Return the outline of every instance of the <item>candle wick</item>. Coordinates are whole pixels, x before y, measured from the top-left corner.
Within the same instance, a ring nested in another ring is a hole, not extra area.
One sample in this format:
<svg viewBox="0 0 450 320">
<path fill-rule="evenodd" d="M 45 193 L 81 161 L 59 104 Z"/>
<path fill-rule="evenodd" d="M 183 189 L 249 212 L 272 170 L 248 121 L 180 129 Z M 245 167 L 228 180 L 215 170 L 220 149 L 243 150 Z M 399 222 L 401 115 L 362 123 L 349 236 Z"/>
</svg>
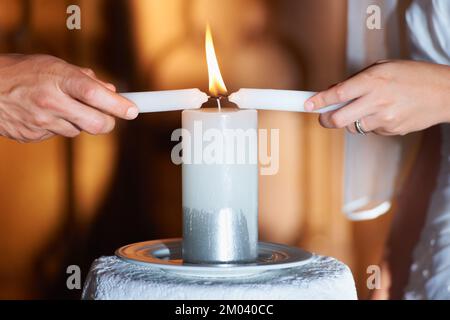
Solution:
<svg viewBox="0 0 450 320">
<path fill-rule="evenodd" d="M 216 99 L 218 107 L 220 113 L 221 110 L 221 106 L 220 97 L 219 97 L 217 98 Z"/>
</svg>

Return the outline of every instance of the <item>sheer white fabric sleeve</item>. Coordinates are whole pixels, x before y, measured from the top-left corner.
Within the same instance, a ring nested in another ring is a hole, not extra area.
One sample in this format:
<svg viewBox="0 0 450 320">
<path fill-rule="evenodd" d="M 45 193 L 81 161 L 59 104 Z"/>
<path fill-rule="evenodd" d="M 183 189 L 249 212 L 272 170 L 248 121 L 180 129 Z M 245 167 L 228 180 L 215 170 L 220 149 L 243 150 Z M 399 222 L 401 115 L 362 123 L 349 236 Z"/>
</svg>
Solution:
<svg viewBox="0 0 450 320">
<path fill-rule="evenodd" d="M 446 0 L 416 0 L 411 5 L 406 16 L 412 48 L 411 56 L 415 60 L 420 60 L 443 64 L 450 64 L 450 1 Z"/>
<path fill-rule="evenodd" d="M 391 206 L 391 200 L 394 194 L 402 151 L 401 139 L 397 137 L 384 137 L 370 134 L 365 136 L 355 135 L 347 133 L 345 139 L 344 180 L 344 204 L 342 210 L 350 220 L 362 220 L 373 219 L 387 212 Z M 399 25 L 396 12 L 397 6 L 397 0 L 377 1 L 375 8 L 371 0 L 348 0 L 348 23 L 347 56 L 349 73 L 354 73 L 372 64 L 381 59 L 392 58 L 398 58 L 400 54 Z M 381 29 L 370 29 L 367 25 L 367 20 L 372 14 L 376 14 L 376 10 L 379 10 L 381 21 Z"/>
</svg>

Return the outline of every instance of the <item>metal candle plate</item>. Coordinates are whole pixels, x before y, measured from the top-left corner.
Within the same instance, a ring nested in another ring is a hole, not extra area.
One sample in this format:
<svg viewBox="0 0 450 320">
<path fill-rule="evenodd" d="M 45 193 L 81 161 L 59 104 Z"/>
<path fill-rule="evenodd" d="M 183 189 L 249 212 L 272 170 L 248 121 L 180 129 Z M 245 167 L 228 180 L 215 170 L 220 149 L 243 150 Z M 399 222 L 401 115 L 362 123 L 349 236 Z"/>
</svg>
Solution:
<svg viewBox="0 0 450 320">
<path fill-rule="evenodd" d="M 122 259 L 128 262 L 144 266 L 149 266 L 158 268 L 164 271 L 171 272 L 183 275 L 203 277 L 239 277 L 252 275 L 271 270 L 277 270 L 301 266 L 307 263 L 313 258 L 313 254 L 298 248 L 274 243 L 259 242 L 258 247 L 258 257 L 256 261 L 252 263 L 234 264 L 220 264 L 216 265 L 208 264 L 188 264 L 183 262 L 182 255 L 182 239 L 167 239 L 142 242 L 128 245 L 120 248 L 116 251 L 116 255 Z"/>
</svg>

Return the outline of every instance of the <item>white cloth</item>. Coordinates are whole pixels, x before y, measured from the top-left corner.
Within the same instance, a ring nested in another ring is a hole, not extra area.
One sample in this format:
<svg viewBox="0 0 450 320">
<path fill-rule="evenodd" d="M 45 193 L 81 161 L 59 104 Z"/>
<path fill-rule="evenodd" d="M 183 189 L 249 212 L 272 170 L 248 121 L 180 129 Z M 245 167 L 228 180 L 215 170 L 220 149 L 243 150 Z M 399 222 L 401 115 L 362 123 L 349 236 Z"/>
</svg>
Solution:
<svg viewBox="0 0 450 320">
<path fill-rule="evenodd" d="M 281 271 L 268 271 L 255 276 L 248 276 L 240 278 L 214 279 L 215 278 L 187 277 L 162 271 L 158 268 L 141 266 L 127 263 L 116 257 L 102 257 L 94 261 L 84 286 L 82 299 L 111 300 L 121 299 L 128 300 L 224 300 L 264 300 L 268 299 L 281 300 L 316 299 L 341 299 L 356 300 L 357 296 L 355 285 L 351 271 L 346 265 L 335 259 L 316 255 L 310 263 L 296 268 L 285 269 Z"/>
<path fill-rule="evenodd" d="M 433 193 L 426 220 L 419 242 L 415 249 L 413 263 L 411 267 L 409 283 L 405 292 L 405 299 L 450 299 L 450 123 L 442 126 L 442 140 L 440 169 L 437 186 Z M 420 0 L 413 2 L 407 13 L 407 20 L 412 42 L 412 57 L 416 60 L 420 60 L 450 65 L 450 0 Z"/>
<path fill-rule="evenodd" d="M 396 180 L 400 166 L 402 150 L 402 139 L 398 137 L 388 137 L 376 135 L 363 136 L 346 133 L 345 140 L 344 185 L 344 198 L 342 211 L 346 214 L 349 219 L 354 221 L 373 219 L 385 213 L 390 209 L 395 190 Z M 348 73 L 352 74 L 382 59 L 396 59 L 401 58 L 402 48 L 401 34 L 399 30 L 399 23 L 396 11 L 397 7 L 397 0 L 348 0 L 347 62 Z M 367 28 L 368 11 L 375 3 L 381 14 L 380 29 L 371 29 Z"/>
<path fill-rule="evenodd" d="M 450 64 L 450 1 L 446 0 L 415 0 L 408 10 L 406 18 L 407 20 L 412 47 L 412 58 L 416 60 L 422 60 L 442 64 Z"/>
</svg>

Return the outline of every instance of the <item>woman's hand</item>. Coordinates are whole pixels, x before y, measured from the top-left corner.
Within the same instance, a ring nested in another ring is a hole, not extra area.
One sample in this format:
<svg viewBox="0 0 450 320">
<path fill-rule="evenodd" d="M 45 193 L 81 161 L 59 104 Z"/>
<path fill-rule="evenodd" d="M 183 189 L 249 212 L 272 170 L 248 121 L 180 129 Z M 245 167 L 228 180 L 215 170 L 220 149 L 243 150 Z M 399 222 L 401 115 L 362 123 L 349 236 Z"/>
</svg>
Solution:
<svg viewBox="0 0 450 320">
<path fill-rule="evenodd" d="M 319 119 L 323 127 L 330 128 L 347 128 L 351 133 L 356 133 L 355 122 L 360 119 L 362 129 L 366 132 L 373 132 L 383 135 L 403 135 L 424 129 L 439 123 L 450 122 L 450 66 L 422 62 L 408 61 L 382 61 L 362 71 L 349 79 L 313 96 L 305 104 L 305 109 L 309 111 L 319 109 L 332 104 L 347 102 L 353 100 L 350 104 L 336 111 L 326 113 L 321 115 Z"/>
<path fill-rule="evenodd" d="M 92 70 L 80 68 L 69 64 L 55 57 L 43 55 L 0 55 L 0 135 L 22 142 L 40 141 L 55 135 L 61 135 L 67 137 L 76 137 L 82 130 L 91 134 L 102 134 L 110 132 L 114 128 L 115 122 L 114 116 L 126 119 L 134 119 L 138 114 L 138 109 L 133 103 L 117 94 L 113 85 L 105 83 L 98 79 Z"/>
</svg>

